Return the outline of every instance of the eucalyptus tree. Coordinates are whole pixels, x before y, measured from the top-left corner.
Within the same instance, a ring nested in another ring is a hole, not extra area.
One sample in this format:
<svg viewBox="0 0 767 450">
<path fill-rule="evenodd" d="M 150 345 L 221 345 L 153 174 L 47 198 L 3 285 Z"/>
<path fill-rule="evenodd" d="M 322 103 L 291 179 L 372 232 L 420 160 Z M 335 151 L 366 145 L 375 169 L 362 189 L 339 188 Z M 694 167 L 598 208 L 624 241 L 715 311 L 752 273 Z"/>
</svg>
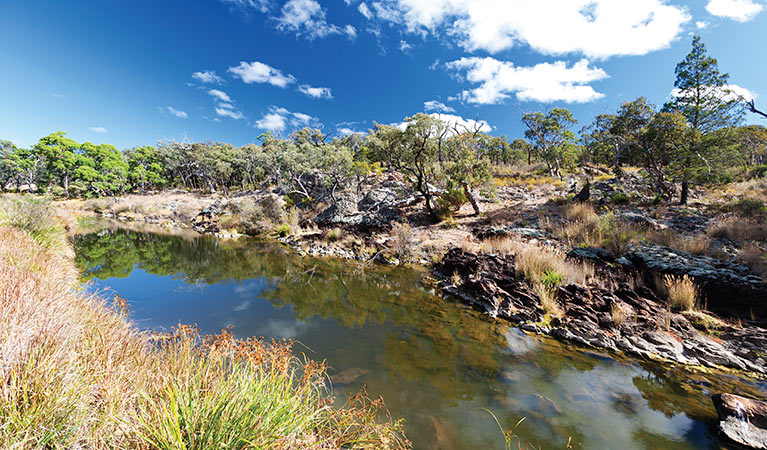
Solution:
<svg viewBox="0 0 767 450">
<path fill-rule="evenodd" d="M 690 128 L 684 115 L 677 112 L 662 111 L 656 114 L 640 135 L 640 161 L 642 166 L 647 172 L 655 187 L 660 198 L 670 199 L 675 191 L 672 182 L 679 173 L 684 170 L 685 158 L 684 148 L 688 145 L 687 140 L 690 132 Z"/>
<path fill-rule="evenodd" d="M 539 112 L 523 114 L 522 121 L 527 127 L 525 135 L 535 147 L 546 164 L 551 175 L 562 178 L 561 170 L 563 166 L 573 165 L 579 150 L 575 140 L 575 134 L 569 129 L 577 124 L 577 120 L 573 117 L 570 111 L 564 108 L 555 108 L 546 114 Z"/>
<path fill-rule="evenodd" d="M 692 40 L 692 50 L 675 68 L 676 78 L 672 101 L 663 108 L 668 111 L 675 110 L 684 115 L 689 126 L 689 134 L 686 145 L 681 149 L 680 159 L 684 161 L 681 172 L 681 188 L 680 204 L 687 204 L 690 181 L 703 171 L 709 179 L 714 169 L 710 161 L 712 151 L 716 153 L 719 142 L 703 139 L 716 130 L 735 127 L 742 118 L 741 98 L 730 90 L 727 83 L 729 75 L 725 73 L 720 73 L 717 60 L 707 54 L 706 48 L 699 35 Z"/>
<path fill-rule="evenodd" d="M 168 181 L 165 177 L 165 173 L 164 162 L 159 152 L 153 146 L 140 146 L 125 151 L 125 157 L 128 167 L 128 179 L 132 188 L 144 194 L 148 188 L 162 188 Z"/>
<path fill-rule="evenodd" d="M 4 188 L 11 183 L 18 190 L 24 185 L 31 187 L 36 184 L 41 174 L 43 163 L 42 156 L 33 149 L 18 148 L 9 141 L 0 141 L 0 183 L 0 188 Z"/>
<path fill-rule="evenodd" d="M 79 152 L 80 145 L 75 141 L 67 137 L 65 132 L 58 131 L 40 139 L 38 143 L 35 147 L 35 151 L 43 157 L 45 162 L 45 169 L 47 181 L 56 183 L 63 188 L 65 196 L 69 197 L 69 186 L 75 175 L 76 170 L 82 162 L 82 158 Z"/>
</svg>

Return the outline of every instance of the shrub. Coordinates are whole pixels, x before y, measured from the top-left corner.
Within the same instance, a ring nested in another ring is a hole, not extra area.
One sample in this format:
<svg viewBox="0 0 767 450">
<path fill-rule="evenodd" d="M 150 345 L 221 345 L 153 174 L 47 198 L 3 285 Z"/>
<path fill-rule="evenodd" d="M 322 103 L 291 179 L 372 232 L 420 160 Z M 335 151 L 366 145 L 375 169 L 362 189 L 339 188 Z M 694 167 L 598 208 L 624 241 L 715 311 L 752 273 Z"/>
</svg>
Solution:
<svg viewBox="0 0 767 450">
<path fill-rule="evenodd" d="M 755 273 L 765 279 L 767 279 L 767 252 L 761 248 L 754 242 L 749 242 L 741 249 L 740 259 Z"/>
<path fill-rule="evenodd" d="M 624 204 L 628 204 L 630 201 L 630 196 L 624 193 L 620 192 L 613 194 L 610 198 L 611 202 L 615 204 L 623 205 Z"/>
<path fill-rule="evenodd" d="M 287 224 L 282 224 L 277 227 L 274 231 L 277 236 L 283 238 L 290 236 L 293 232 L 293 229 Z"/>
<path fill-rule="evenodd" d="M 409 262 L 414 258 L 415 254 L 414 248 L 416 245 L 416 237 L 411 227 L 406 223 L 396 223 L 392 228 L 392 238 L 389 242 L 389 246 L 399 260 L 403 262 Z"/>
<path fill-rule="evenodd" d="M 597 225 L 599 231 L 602 239 L 602 244 L 604 248 L 610 251 L 617 256 L 622 256 L 626 251 L 628 246 L 636 237 L 638 233 L 629 225 L 617 219 L 613 212 L 609 212 L 599 218 Z"/>
<path fill-rule="evenodd" d="M 686 275 L 679 277 L 669 275 L 664 276 L 664 285 L 666 297 L 672 309 L 679 311 L 690 311 L 694 309 L 697 303 L 699 295 L 698 288 L 690 277 Z"/>
<path fill-rule="evenodd" d="M 17 196 L 0 198 L 0 226 L 11 226 L 28 232 L 35 240 L 45 248 L 58 250 L 66 247 L 66 238 L 63 232 L 63 227 L 60 221 L 54 217 L 54 212 L 49 199 L 30 195 Z"/>
<path fill-rule="evenodd" d="M 570 203 L 565 209 L 565 217 L 571 220 L 580 221 L 586 223 L 591 223 L 596 221 L 598 217 L 591 204 L 579 202 L 580 203 Z"/>
<path fill-rule="evenodd" d="M 451 188 L 442 193 L 436 200 L 437 206 L 437 215 L 442 220 L 452 217 L 454 213 L 458 211 L 468 200 L 465 195 L 462 189 L 458 188 Z"/>
<path fill-rule="evenodd" d="M 761 214 L 767 212 L 764 201 L 756 198 L 744 198 L 725 205 L 721 208 L 727 212 L 732 212 L 745 217 L 749 217 Z"/>
</svg>

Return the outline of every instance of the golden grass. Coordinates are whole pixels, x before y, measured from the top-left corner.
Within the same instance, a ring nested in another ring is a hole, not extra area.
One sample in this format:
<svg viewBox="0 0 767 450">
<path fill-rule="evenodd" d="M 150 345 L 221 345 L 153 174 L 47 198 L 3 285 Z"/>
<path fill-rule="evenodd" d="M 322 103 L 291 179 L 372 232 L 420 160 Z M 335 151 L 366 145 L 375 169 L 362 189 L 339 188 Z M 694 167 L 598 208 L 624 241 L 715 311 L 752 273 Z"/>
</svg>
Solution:
<svg viewBox="0 0 767 450">
<path fill-rule="evenodd" d="M 648 241 L 674 249 L 687 252 L 696 255 L 706 255 L 710 254 L 712 243 L 711 238 L 705 234 L 701 233 L 691 236 L 684 236 L 671 230 L 663 230 L 659 231 L 649 231 L 642 236 Z"/>
<path fill-rule="evenodd" d="M 672 309 L 679 311 L 692 311 L 695 307 L 699 298 L 699 290 L 691 278 L 686 275 L 679 277 L 670 275 L 666 275 L 663 280 L 663 284 L 666 297 Z"/>
<path fill-rule="evenodd" d="M 743 247 L 740 254 L 740 259 L 755 273 L 767 281 L 767 251 L 761 248 L 754 242 L 748 242 Z"/>
<path fill-rule="evenodd" d="M 19 229 L 2 225 L 0 235 L 0 379 L 0 447 L 18 450 L 52 448 L 109 449 L 197 449 L 220 448 L 235 449 L 408 448 L 398 423 L 388 420 L 382 401 L 371 401 L 364 395 L 354 397 L 340 409 L 328 408 L 324 365 L 293 358 L 289 341 L 266 343 L 258 339 L 237 340 L 226 329 L 222 334 L 202 338 L 194 328 L 181 326 L 168 335 L 158 336 L 140 331 L 127 320 L 124 300 L 118 298 L 114 307 L 98 297 L 87 295 L 79 288 L 70 247 L 52 249 L 40 244 L 31 234 Z"/>
<path fill-rule="evenodd" d="M 561 316 L 562 312 L 558 303 L 558 297 L 556 287 L 550 286 L 540 282 L 533 283 L 533 289 L 539 298 L 544 313 L 550 316 Z"/>
<path fill-rule="evenodd" d="M 625 322 L 626 318 L 626 313 L 620 303 L 616 302 L 612 302 L 610 306 L 610 315 L 615 328 L 619 328 Z"/>
</svg>

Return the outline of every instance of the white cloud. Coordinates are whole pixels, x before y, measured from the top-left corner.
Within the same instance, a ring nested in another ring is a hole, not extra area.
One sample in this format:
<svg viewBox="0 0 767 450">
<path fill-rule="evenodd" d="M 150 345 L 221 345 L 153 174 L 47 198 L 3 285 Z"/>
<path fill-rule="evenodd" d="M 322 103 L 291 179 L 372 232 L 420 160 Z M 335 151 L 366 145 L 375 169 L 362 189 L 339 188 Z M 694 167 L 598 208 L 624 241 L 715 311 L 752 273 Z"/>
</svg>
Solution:
<svg viewBox="0 0 767 450">
<path fill-rule="evenodd" d="M 460 116 L 449 114 L 432 113 L 428 115 L 442 121 L 448 126 L 451 131 L 447 135 L 452 135 L 456 130 L 460 133 L 466 131 L 473 131 L 478 130 L 482 132 L 488 133 L 494 129 L 487 121 L 482 120 L 466 119 Z M 408 123 L 403 121 L 403 122 L 392 124 L 394 126 L 402 130 L 406 130 Z"/>
<path fill-rule="evenodd" d="M 413 47 L 411 44 L 404 40 L 401 40 L 399 46 L 399 48 L 401 51 L 406 53 L 412 49 Z"/>
<path fill-rule="evenodd" d="M 57 99 L 62 100 L 66 99 L 66 96 L 62 94 L 58 93 L 46 92 L 46 95 Z"/>
<path fill-rule="evenodd" d="M 372 12 L 369 8 L 366 3 L 362 2 L 363 3 L 360 3 L 358 7 L 358 11 L 367 19 L 371 19 L 373 17 L 373 13 Z"/>
<path fill-rule="evenodd" d="M 228 71 L 248 84 L 253 83 L 268 83 L 275 86 L 284 88 L 296 80 L 292 75 L 284 75 L 281 71 L 261 62 L 255 61 L 249 63 L 242 60 L 238 66 L 229 68 Z"/>
<path fill-rule="evenodd" d="M 337 129 L 338 133 L 344 136 L 355 134 L 364 134 L 364 132 L 359 131 L 346 127 L 342 127 Z"/>
<path fill-rule="evenodd" d="M 310 97 L 318 99 L 332 99 L 333 97 L 331 89 L 326 87 L 313 87 L 305 84 L 298 86 L 298 91 Z"/>
<path fill-rule="evenodd" d="M 308 126 L 319 126 L 319 121 L 317 118 L 307 114 L 302 113 L 292 112 L 284 108 L 276 107 L 271 107 L 267 113 L 260 119 L 253 123 L 255 127 L 268 130 L 274 132 L 280 132 L 285 131 L 288 127 L 293 128 L 298 128 Z"/>
<path fill-rule="evenodd" d="M 714 16 L 729 18 L 741 22 L 746 22 L 751 20 L 764 9 L 764 6 L 753 0 L 709 0 L 706 6 L 707 11 Z"/>
<path fill-rule="evenodd" d="M 386 0 L 372 4 L 377 18 L 405 26 L 410 33 L 443 33 L 456 37 L 463 48 L 470 51 L 483 50 L 493 53 L 508 49 L 517 44 L 525 44 L 542 53 L 557 55 L 579 52 L 594 59 L 620 55 L 641 55 L 667 47 L 682 31 L 682 25 L 691 19 L 684 8 L 671 5 L 665 0 L 399 0 Z"/>
<path fill-rule="evenodd" d="M 304 34 L 310 39 L 323 38 L 330 35 L 344 34 L 352 38 L 356 37 L 356 30 L 352 25 L 348 25 L 341 27 L 327 22 L 325 11 L 316 0 L 290 0 L 283 5 L 280 16 L 275 18 L 277 22 L 277 28 L 284 31 L 292 31 L 298 34 Z"/>
<path fill-rule="evenodd" d="M 516 66 L 511 62 L 500 61 L 490 57 L 465 57 L 446 64 L 449 69 L 465 73 L 466 80 L 480 86 L 461 92 L 459 98 L 466 102 L 480 104 L 494 104 L 502 102 L 514 93 L 519 101 L 534 101 L 545 102 L 562 101 L 570 103 L 582 103 L 596 100 L 605 97 L 587 84 L 609 77 L 602 69 L 591 67 L 585 58 L 569 67 L 563 60 L 552 63 L 541 63 L 534 66 Z"/>
<path fill-rule="evenodd" d="M 102 134 L 106 134 L 108 131 L 106 128 L 102 127 L 90 127 L 89 130 L 93 132 Z"/>
<path fill-rule="evenodd" d="M 215 109 L 216 115 L 224 117 L 229 117 L 236 120 L 243 119 L 244 115 L 240 112 L 225 107 L 217 106 Z"/>
<path fill-rule="evenodd" d="M 220 90 L 216 89 L 212 89 L 207 92 L 211 95 L 216 98 L 222 102 L 231 103 L 232 101 L 228 94 Z"/>
<path fill-rule="evenodd" d="M 206 70 L 204 71 L 200 71 L 192 73 L 192 78 L 193 78 L 203 83 L 210 83 L 221 84 L 224 82 L 223 78 L 217 75 L 215 71 Z"/>
<path fill-rule="evenodd" d="M 751 101 L 757 98 L 757 94 L 754 92 L 735 84 L 729 84 L 723 88 L 703 89 L 704 95 L 717 97 L 727 102 L 740 100 L 747 101 Z M 681 92 L 678 88 L 671 91 L 671 97 L 680 97 Z"/>
<path fill-rule="evenodd" d="M 250 9 L 254 9 L 259 11 L 263 13 L 268 12 L 271 7 L 271 0 L 220 0 L 225 4 L 227 4 L 234 8 L 237 8 L 243 11 L 246 11 Z"/>
<path fill-rule="evenodd" d="M 189 115 L 184 111 L 174 108 L 170 106 L 165 106 L 167 107 L 160 107 L 158 108 L 161 113 L 168 113 L 174 116 L 179 118 L 186 119 Z"/>
<path fill-rule="evenodd" d="M 443 103 L 436 100 L 431 100 L 433 101 L 428 101 L 424 103 L 424 111 L 429 112 L 429 111 L 444 112 L 455 112 L 455 109 L 446 105 Z"/>
<path fill-rule="evenodd" d="M 697 29 L 702 29 L 700 30 L 707 28 L 710 24 L 709 22 L 705 21 L 696 21 L 695 24 Z"/>
</svg>

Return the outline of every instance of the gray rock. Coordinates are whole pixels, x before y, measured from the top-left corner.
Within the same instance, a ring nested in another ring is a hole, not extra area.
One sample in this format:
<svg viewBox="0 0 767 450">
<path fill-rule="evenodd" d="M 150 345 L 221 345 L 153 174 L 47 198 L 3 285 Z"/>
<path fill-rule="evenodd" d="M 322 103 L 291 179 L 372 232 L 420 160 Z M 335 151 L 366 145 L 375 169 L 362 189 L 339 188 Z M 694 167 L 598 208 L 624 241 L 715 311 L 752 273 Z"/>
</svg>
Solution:
<svg viewBox="0 0 767 450">
<path fill-rule="evenodd" d="M 730 394 L 718 394 L 712 396 L 712 400 L 719 416 L 719 428 L 728 438 L 737 443 L 756 449 L 767 449 L 767 402 L 751 399 Z"/>
</svg>

